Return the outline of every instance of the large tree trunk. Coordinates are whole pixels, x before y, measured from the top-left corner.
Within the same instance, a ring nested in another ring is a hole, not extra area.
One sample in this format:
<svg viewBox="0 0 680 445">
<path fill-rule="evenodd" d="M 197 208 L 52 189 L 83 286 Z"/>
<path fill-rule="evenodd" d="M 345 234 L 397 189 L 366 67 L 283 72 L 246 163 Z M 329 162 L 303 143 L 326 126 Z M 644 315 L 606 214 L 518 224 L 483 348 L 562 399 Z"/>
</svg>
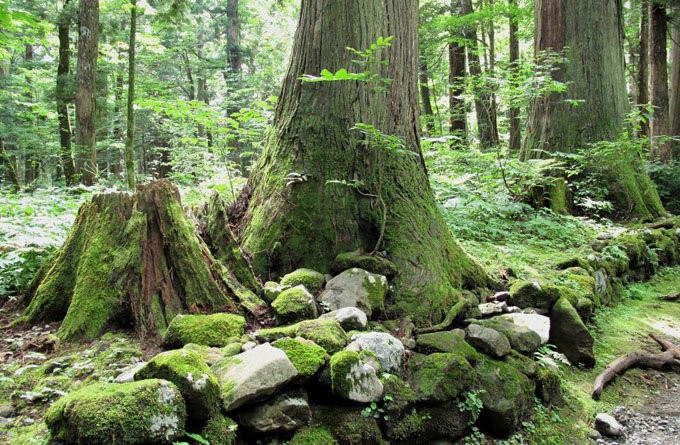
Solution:
<svg viewBox="0 0 680 445">
<path fill-rule="evenodd" d="M 119 193 L 96 195 L 91 202 L 83 205 L 66 242 L 43 270 L 29 290 L 27 297 L 30 303 L 20 321 L 36 322 L 64 320 L 57 334 L 64 339 L 87 339 L 96 337 L 110 327 L 133 325 L 141 337 L 162 333 L 175 315 L 182 313 L 208 313 L 220 311 L 236 312 L 240 310 L 239 302 L 255 315 L 265 305 L 253 293 L 237 283 L 235 277 L 224 264 L 216 260 L 198 236 L 193 224 L 186 216 L 180 202 L 178 190 L 166 180 L 139 187 L 134 195 Z"/>
<path fill-rule="evenodd" d="M 513 73 L 517 72 L 519 60 L 519 54 L 518 21 L 518 13 L 514 8 L 516 4 L 516 0 L 507 0 L 510 8 L 509 27 L 509 58 L 510 68 Z M 521 132 L 520 109 L 511 104 L 508 109 L 509 127 L 509 149 L 512 151 L 519 151 L 521 147 Z"/>
<path fill-rule="evenodd" d="M 640 30 L 640 54 L 638 64 L 637 82 L 638 96 L 637 105 L 646 106 L 649 102 L 649 15 L 648 0 L 642 0 Z M 640 137 L 649 137 L 650 134 L 649 121 L 645 119 L 641 122 Z"/>
<path fill-rule="evenodd" d="M 136 0 L 131 0 L 130 25 L 128 56 L 128 80 L 127 103 L 127 122 L 126 139 L 124 153 L 126 180 L 129 189 L 134 190 L 136 183 L 134 160 L 134 144 L 135 124 L 134 111 L 135 89 L 135 64 L 137 8 L 136 4 Z"/>
<path fill-rule="evenodd" d="M 95 93 L 98 51 L 99 23 L 99 0 L 80 0 L 79 7 L 79 34 L 77 72 L 76 111 L 76 148 L 78 155 L 78 171 L 81 175 L 81 182 L 86 185 L 92 185 L 96 180 L 97 167 L 95 137 Z"/>
<path fill-rule="evenodd" d="M 670 136 L 680 139 L 680 5 L 674 11 L 674 17 L 672 21 L 671 52 L 671 77 L 670 116 L 671 120 L 670 124 Z M 673 153 L 673 157 L 680 160 L 680 141 L 674 139 L 671 143 Z"/>
<path fill-rule="evenodd" d="M 667 38 L 667 17 L 665 5 L 659 2 L 651 1 L 649 5 L 649 38 L 650 86 L 650 101 L 653 107 L 650 129 L 652 141 L 651 148 L 651 158 L 666 162 L 672 158 L 671 145 L 669 141 L 660 141 L 658 139 L 669 136 L 669 105 L 666 44 Z"/>
<path fill-rule="evenodd" d="M 587 0 L 537 0 L 535 12 L 535 51 L 551 50 L 560 52 L 566 50 L 567 61 L 552 74 L 555 80 L 568 83 L 567 93 L 554 93 L 534 100 L 528 119 L 525 139 L 520 154 L 522 160 L 548 157 L 555 152 L 572 153 L 595 142 L 616 140 L 622 132 L 624 118 L 628 109 L 624 71 L 621 0 L 606 0 L 595 2 Z M 636 154 L 621 149 L 620 156 L 609 158 L 607 168 L 610 196 L 617 210 L 627 216 L 654 218 L 665 213 L 657 193 Z M 553 191 L 552 203 L 565 202 L 565 198 L 557 196 L 558 192 Z M 576 106 L 570 105 L 571 100 L 582 101 Z"/>
<path fill-rule="evenodd" d="M 466 58 L 465 47 L 461 42 L 464 37 L 461 32 L 454 32 L 450 37 L 450 41 L 448 45 L 449 67 L 449 111 L 450 115 L 449 124 L 449 128 L 452 135 L 455 139 L 453 145 L 467 145 L 467 108 L 463 96 L 466 71 Z M 463 15 L 463 8 L 461 0 L 451 0 L 451 11 L 452 15 L 457 16 Z"/>
<path fill-rule="evenodd" d="M 75 170 L 72 151 L 71 136 L 71 128 L 68 107 L 70 99 L 67 86 L 70 72 L 70 57 L 71 57 L 69 32 L 71 23 L 70 15 L 67 9 L 70 0 L 66 0 L 58 19 L 59 56 L 58 61 L 56 85 L 56 102 L 59 126 L 60 144 L 60 155 L 63 172 L 67 186 L 71 186 L 74 182 Z"/>
<path fill-rule="evenodd" d="M 461 296 L 460 288 L 475 288 L 488 284 L 488 278 L 479 265 L 466 255 L 451 235 L 440 213 L 429 185 L 419 145 L 417 0 L 363 0 L 331 1 L 303 0 L 289 68 L 278 104 L 273 131 L 241 197 L 241 202 L 250 201 L 239 224 L 241 245 L 251 254 L 256 273 L 273 278 L 299 267 L 308 267 L 327 273 L 336 254 L 357 249 L 383 251 L 401 270 L 394 282 L 394 297 L 388 304 L 395 314 L 411 313 L 417 322 L 438 321 Z M 324 69 L 335 71 L 341 68 L 356 72 L 368 69 L 393 81 L 388 85 L 352 81 L 304 83 L 299 78 L 304 74 L 317 75 Z M 352 64 L 353 56 L 345 47 L 362 50 L 371 46 L 381 36 L 394 36 L 391 48 L 380 51 L 369 67 Z M 357 124 L 371 125 L 381 133 L 400 138 L 403 148 L 388 144 L 384 138 L 352 129 Z"/>
</svg>

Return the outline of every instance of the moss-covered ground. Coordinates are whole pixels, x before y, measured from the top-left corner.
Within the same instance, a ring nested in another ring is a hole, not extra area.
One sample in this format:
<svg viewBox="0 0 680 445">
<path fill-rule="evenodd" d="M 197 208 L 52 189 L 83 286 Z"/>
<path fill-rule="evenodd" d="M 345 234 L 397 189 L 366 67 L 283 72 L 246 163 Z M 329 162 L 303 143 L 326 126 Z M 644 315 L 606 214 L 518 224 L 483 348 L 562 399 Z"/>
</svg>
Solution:
<svg viewBox="0 0 680 445">
<path fill-rule="evenodd" d="M 611 412 L 616 405 L 636 406 L 650 403 L 675 376 L 654 371 L 631 370 L 606 388 L 600 401 L 591 401 L 590 393 L 595 376 L 614 358 L 634 350 L 658 351 L 657 345 L 646 334 L 656 332 L 680 344 L 680 302 L 661 302 L 657 297 L 680 291 L 680 267 L 661 270 L 650 282 L 629 284 L 621 305 L 597 309 L 590 327 L 595 337 L 596 367 L 590 371 L 562 366 L 560 372 L 566 392 L 567 405 L 560 409 L 533 407 L 533 420 L 524 423 L 519 433 L 508 440 L 494 442 L 476 433 L 462 440 L 461 444 L 497 443 L 502 444 L 585 444 L 594 414 L 598 412 Z M 602 233 L 618 235 L 626 227 L 601 220 L 569 217 L 532 209 L 511 200 L 492 202 L 466 195 L 459 175 L 456 183 L 450 183 L 432 167 L 433 187 L 439 198 L 446 221 L 465 249 L 478 259 L 488 273 L 500 280 L 508 276 L 528 280 L 559 281 L 562 275 L 554 266 L 572 258 L 585 258 L 592 252 L 591 243 Z M 91 383 L 110 380 L 123 368 L 143 358 L 150 358 L 158 349 L 152 345 L 142 345 L 125 333 L 108 334 L 92 342 L 75 344 L 61 343 L 53 336 L 59 324 L 52 323 L 28 329 L 4 328 L 0 341 L 0 405 L 12 403 L 15 415 L 0 425 L 0 444 L 46 444 L 46 428 L 42 418 L 47 407 L 62 394 Z M 18 245 L 30 246 L 30 240 L 38 236 L 37 224 L 50 227 L 45 221 L 56 216 L 22 197 L 20 203 L 11 207 L 5 202 L 0 210 L 0 228 L 12 227 L 0 234 L 0 260 L 5 260 Z M 10 266 L 0 265 L 0 284 L 22 267 L 37 269 L 38 264 L 17 262 Z M 11 305 L 0 309 L 0 325 L 7 326 L 16 315 Z M 68 212 L 74 213 L 78 206 L 63 204 L 57 218 L 67 219 Z M 61 237 L 50 242 L 57 247 L 67 233 L 59 232 Z M 8 286 L 1 289 L 11 296 L 14 290 Z M 294 440 L 306 443 L 307 434 Z M 30 223 L 31 218 L 38 218 L 40 222 Z"/>
</svg>

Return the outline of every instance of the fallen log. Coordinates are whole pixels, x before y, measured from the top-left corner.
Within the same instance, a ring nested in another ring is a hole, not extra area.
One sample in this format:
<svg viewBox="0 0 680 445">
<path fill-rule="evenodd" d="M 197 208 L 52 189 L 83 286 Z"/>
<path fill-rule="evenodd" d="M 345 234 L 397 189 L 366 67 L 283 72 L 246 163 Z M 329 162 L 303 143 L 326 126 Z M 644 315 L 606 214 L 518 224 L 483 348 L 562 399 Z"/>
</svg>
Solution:
<svg viewBox="0 0 680 445">
<path fill-rule="evenodd" d="M 671 294 L 659 297 L 660 300 L 665 301 L 677 301 L 680 297 L 680 293 L 673 293 L 675 294 Z"/>
<path fill-rule="evenodd" d="M 680 364 L 680 348 L 673 344 L 651 333 L 648 335 L 655 340 L 662 348 L 664 352 L 655 354 L 638 352 L 631 352 L 615 360 L 602 372 L 596 378 L 591 396 L 594 400 L 598 400 L 605 386 L 616 377 L 622 374 L 629 369 L 634 368 L 642 368 L 661 369 L 676 364 Z"/>
</svg>

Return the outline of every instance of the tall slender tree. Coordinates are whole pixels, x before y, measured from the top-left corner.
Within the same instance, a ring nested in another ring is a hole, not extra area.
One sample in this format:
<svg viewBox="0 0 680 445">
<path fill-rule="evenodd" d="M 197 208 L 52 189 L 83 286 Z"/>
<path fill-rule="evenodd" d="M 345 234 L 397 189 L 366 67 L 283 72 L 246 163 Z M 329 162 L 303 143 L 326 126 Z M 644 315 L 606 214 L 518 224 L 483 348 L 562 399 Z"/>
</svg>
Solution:
<svg viewBox="0 0 680 445">
<path fill-rule="evenodd" d="M 277 277 L 297 267 L 308 267 L 327 272 L 338 253 L 360 249 L 369 252 L 382 252 L 398 266 L 400 272 L 393 282 L 395 296 L 387 308 L 395 313 L 410 313 L 418 323 L 440 320 L 453 304 L 462 301 L 460 289 L 486 285 L 488 279 L 478 264 L 467 256 L 451 235 L 439 211 L 429 185 L 419 144 L 418 91 L 418 0 L 363 0 L 329 1 L 303 0 L 288 72 L 285 78 L 270 138 L 235 209 L 247 206 L 232 223 L 238 225 L 241 244 L 252 256 L 254 268 L 263 276 Z M 351 72 L 364 72 L 367 68 L 381 79 L 390 79 L 389 84 L 348 81 L 303 83 L 300 79 L 303 75 L 318 75 L 323 68 L 335 72 L 344 68 Z M 347 46 L 360 50 L 371 47 L 380 37 L 393 36 L 391 46 L 373 54 L 368 65 L 357 65 Z"/>
<path fill-rule="evenodd" d="M 640 55 L 638 61 L 637 83 L 638 97 L 637 105 L 646 106 L 649 102 L 649 5 L 648 0 L 642 0 L 641 5 L 640 34 Z M 645 119 L 642 123 L 640 133 L 640 137 L 649 137 L 650 133 L 649 122 Z"/>
<path fill-rule="evenodd" d="M 650 69 L 649 71 L 650 101 L 653 107 L 650 127 L 652 140 L 651 149 L 651 157 L 666 162 L 672 158 L 671 146 L 669 141 L 662 141 L 658 139 L 669 136 L 669 109 L 667 51 L 667 14 L 665 4 L 658 1 L 649 1 L 649 35 L 648 48 Z"/>
<path fill-rule="evenodd" d="M 56 101 L 59 127 L 60 143 L 60 155 L 61 163 L 66 184 L 70 186 L 74 183 L 75 170 L 72 151 L 71 128 L 68 105 L 71 100 L 71 95 L 68 88 L 70 71 L 70 60 L 71 56 L 70 45 L 70 28 L 72 21 L 72 15 L 69 6 L 71 0 L 65 0 L 64 4 L 58 18 L 58 24 L 59 51 L 56 84 Z"/>
<path fill-rule="evenodd" d="M 516 0 L 508 0 L 509 12 L 509 60 L 511 72 L 516 73 L 518 66 L 520 53 L 519 50 L 518 25 L 518 12 L 516 9 Z M 512 104 L 508 107 L 509 131 L 509 148 L 513 151 L 518 151 L 521 147 L 521 130 L 520 109 Z"/>
<path fill-rule="evenodd" d="M 455 30 L 451 34 L 448 46 L 449 66 L 449 108 L 450 112 L 449 127 L 451 133 L 463 144 L 467 144 L 467 106 L 463 98 L 465 77 L 466 77 L 466 56 L 463 33 L 459 30 Z M 455 17 L 459 17 L 463 15 L 463 9 L 462 0 L 451 0 L 451 14 Z"/>
<path fill-rule="evenodd" d="M 95 95 L 98 51 L 99 29 L 99 0 L 80 0 L 79 7 L 79 37 L 78 48 L 76 106 L 76 149 L 78 153 L 78 171 L 81 175 L 81 182 L 90 186 L 96 182 L 97 162 L 95 138 L 95 124 L 96 110 Z"/>
<path fill-rule="evenodd" d="M 129 189 L 134 190 L 136 185 L 136 181 L 134 157 L 135 115 L 134 111 L 135 89 L 135 69 L 136 47 L 137 11 L 137 0 L 131 0 L 130 23 L 128 53 L 128 74 L 127 109 L 127 126 L 125 148 L 124 154 L 126 181 Z"/>
<path fill-rule="evenodd" d="M 548 157 L 556 152 L 571 153 L 599 141 L 613 141 L 620 136 L 628 106 L 624 70 L 621 0 L 605 0 L 594 2 L 587 0 L 537 0 L 535 7 L 535 51 L 566 51 L 567 61 L 552 74 L 555 80 L 566 83 L 569 87 L 566 93 L 553 93 L 534 101 L 529 115 L 524 143 L 520 155 L 523 160 Z M 634 154 L 621 151 L 620 156 L 610 158 L 608 168 L 610 197 L 620 212 L 645 218 L 656 217 L 665 213 L 655 189 Z M 556 210 L 565 212 L 565 189 L 563 180 L 557 180 L 549 192 L 550 205 Z"/>
<path fill-rule="evenodd" d="M 680 138 L 680 5 L 675 8 L 673 19 L 671 22 L 672 26 L 671 43 L 671 73 L 670 120 L 670 130 L 669 134 L 675 138 Z M 680 140 L 671 140 L 672 152 L 674 159 L 680 159 Z"/>
</svg>

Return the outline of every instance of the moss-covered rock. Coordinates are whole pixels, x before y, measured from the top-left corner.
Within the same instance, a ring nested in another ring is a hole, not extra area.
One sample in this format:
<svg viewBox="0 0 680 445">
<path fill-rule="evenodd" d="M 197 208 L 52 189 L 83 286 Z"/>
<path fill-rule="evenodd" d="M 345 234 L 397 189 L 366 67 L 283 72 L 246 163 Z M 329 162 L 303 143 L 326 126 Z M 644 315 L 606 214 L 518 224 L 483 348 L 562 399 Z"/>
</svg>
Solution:
<svg viewBox="0 0 680 445">
<path fill-rule="evenodd" d="M 324 366 L 328 355 L 324 349 L 315 343 L 302 337 L 294 338 L 282 338 L 272 343 L 273 347 L 283 350 L 298 372 L 299 377 L 304 380 L 312 377 Z"/>
<path fill-rule="evenodd" d="M 283 351 L 273 347 L 269 344 L 262 344 L 252 349 L 232 357 L 228 357 L 215 364 L 211 369 L 220 383 L 222 403 L 225 411 L 231 411 L 247 403 L 261 400 L 270 396 L 297 377 L 297 371 L 291 362 Z"/>
<path fill-rule="evenodd" d="M 78 444 L 101 444 L 122 445 L 145 444 L 166 444 L 183 435 L 186 416 L 186 408 L 180 392 L 176 386 L 164 380 L 155 379 L 121 384 L 100 383 L 80 389 L 58 400 L 47 412 L 44 418 L 54 440 Z"/>
<path fill-rule="evenodd" d="M 164 379 L 170 381 L 178 387 L 185 401 L 190 421 L 203 422 L 215 415 L 219 405 L 219 397 L 220 391 L 219 384 L 215 377 L 199 354 L 185 349 L 165 351 L 157 355 L 135 374 L 135 380 L 154 379 Z"/>
<path fill-rule="evenodd" d="M 237 433 L 238 425 L 235 421 L 219 412 L 218 412 L 210 419 L 209 419 L 200 431 L 200 435 L 212 445 L 235 445 L 237 438 Z"/>
<path fill-rule="evenodd" d="M 314 414 L 314 425 L 319 425 L 329 430 L 338 443 L 342 445 L 383 445 L 384 441 L 380 428 L 376 419 L 372 417 L 366 417 L 361 415 L 361 410 L 356 407 L 338 406 L 315 405 L 311 407 Z"/>
<path fill-rule="evenodd" d="M 483 357 L 474 366 L 479 379 L 479 387 L 485 390 L 479 395 L 484 405 L 476 425 L 495 436 L 505 437 L 511 434 L 530 413 L 533 405 L 534 395 L 534 384 L 523 374 L 510 364 Z"/>
<path fill-rule="evenodd" d="M 351 400 L 364 403 L 371 402 L 377 402 L 382 398 L 384 389 L 382 383 L 378 377 L 376 369 L 363 361 L 359 353 L 348 350 L 344 350 L 332 355 L 330 362 L 330 372 L 332 392 L 336 395 Z"/>
<path fill-rule="evenodd" d="M 561 379 L 557 371 L 548 367 L 543 366 L 539 366 L 536 375 L 536 397 L 546 406 L 563 406 L 565 402 L 561 383 Z"/>
<path fill-rule="evenodd" d="M 569 360 L 572 364 L 581 365 L 588 368 L 592 368 L 595 364 L 595 358 L 593 348 L 594 339 L 591 335 L 574 308 L 566 298 L 560 298 L 553 307 L 550 315 L 551 321 L 549 342 L 553 344 L 557 347 L 558 351 L 563 353 Z"/>
<path fill-rule="evenodd" d="M 469 429 L 469 424 L 471 417 L 468 411 L 460 411 L 456 401 L 432 406 L 419 406 L 399 417 L 387 420 L 385 427 L 387 436 L 391 441 L 390 443 L 407 445 L 419 443 L 430 443 L 429 441 L 436 439 L 456 440 L 464 436 Z"/>
<path fill-rule="evenodd" d="M 282 291 L 276 299 L 272 302 L 271 306 L 278 320 L 285 323 L 289 323 L 303 320 L 316 318 L 318 314 L 315 300 L 312 294 L 301 284 L 292 288 Z"/>
<path fill-rule="evenodd" d="M 211 347 L 190 343 L 185 345 L 182 349 L 190 351 L 199 354 L 203 360 L 209 367 L 213 365 L 226 357 L 235 355 L 241 352 L 241 342 L 239 338 L 235 337 L 231 337 L 228 341 L 229 343 L 225 346 L 221 348 Z"/>
<path fill-rule="evenodd" d="M 337 445 L 338 443 L 328 429 L 324 427 L 308 427 L 299 429 L 287 444 L 290 445 Z"/>
<path fill-rule="evenodd" d="M 405 413 L 416 401 L 416 395 L 407 382 L 394 375 L 383 373 L 380 378 L 384 389 L 384 403 L 383 408 L 386 414 L 395 418 Z"/>
<path fill-rule="evenodd" d="M 302 388 L 296 388 L 275 395 L 262 403 L 250 407 L 246 407 L 238 411 L 238 421 L 239 425 L 248 430 L 258 433 L 268 433 L 276 431 L 283 432 L 290 432 L 309 424 L 312 414 L 309 406 L 307 393 Z"/>
<path fill-rule="evenodd" d="M 388 288 L 386 276 L 373 274 L 362 269 L 354 268 L 345 271 L 335 277 L 328 282 L 324 290 L 318 297 L 319 303 L 327 310 L 333 311 L 345 307 L 357 307 L 366 313 L 369 318 L 372 316 L 373 312 L 378 312 L 384 310 L 384 300 L 386 296 Z"/>
<path fill-rule="evenodd" d="M 478 350 L 494 358 L 501 358 L 509 354 L 512 349 L 507 337 L 495 329 L 472 323 L 465 329 L 466 335 L 466 341 Z"/>
<path fill-rule="evenodd" d="M 331 267 L 334 272 L 339 273 L 346 270 L 354 268 L 363 269 L 374 274 L 383 275 L 389 278 L 395 276 L 398 271 L 396 265 L 387 259 L 379 255 L 370 255 L 357 251 L 338 254 L 334 260 Z"/>
<path fill-rule="evenodd" d="M 301 268 L 287 274 L 281 278 L 280 283 L 283 286 L 287 286 L 294 287 L 302 285 L 311 293 L 315 294 L 322 289 L 325 283 L 325 275 L 311 269 Z"/>
<path fill-rule="evenodd" d="M 335 320 L 320 319 L 303 321 L 292 325 L 266 329 L 262 329 L 257 332 L 257 337 L 266 341 L 271 341 L 285 337 L 289 337 L 293 338 L 299 336 L 312 341 L 325 349 L 330 355 L 344 348 L 347 343 L 347 335 L 340 325 Z"/>
<path fill-rule="evenodd" d="M 264 284 L 263 289 L 264 295 L 264 299 L 269 303 L 273 302 L 280 294 L 284 290 L 288 289 L 292 286 L 284 286 L 278 283 L 271 281 L 269 281 Z"/>
<path fill-rule="evenodd" d="M 477 321 L 476 323 L 494 330 L 505 336 L 514 350 L 527 354 L 531 354 L 537 350 L 541 345 L 541 338 L 537 333 L 524 326 L 518 325 L 507 319 L 499 318 L 491 318 L 493 319 Z"/>
<path fill-rule="evenodd" d="M 245 331 L 245 318 L 237 314 L 219 313 L 208 315 L 179 315 L 172 319 L 163 339 L 163 343 L 170 348 L 179 348 L 189 343 L 193 343 L 206 346 L 221 347 L 225 346 L 231 342 L 234 336 L 240 337 Z"/>
<path fill-rule="evenodd" d="M 415 348 L 416 351 L 422 354 L 427 354 L 439 352 L 446 353 L 455 353 L 467 357 L 476 354 L 476 350 L 465 341 L 465 332 L 461 329 L 456 329 L 449 331 L 443 331 L 418 335 Z"/>
<path fill-rule="evenodd" d="M 464 356 L 452 353 L 436 353 L 428 355 L 413 355 L 408 363 L 411 375 L 411 385 L 415 392 L 419 401 L 430 403 L 440 403 L 455 399 L 463 394 L 476 384 L 475 373 L 471 364 Z"/>
<path fill-rule="evenodd" d="M 549 309 L 560 296 L 559 291 L 555 286 L 545 284 L 542 285 L 537 282 L 521 281 L 516 281 L 510 286 L 509 304 L 523 308 Z"/>
</svg>

